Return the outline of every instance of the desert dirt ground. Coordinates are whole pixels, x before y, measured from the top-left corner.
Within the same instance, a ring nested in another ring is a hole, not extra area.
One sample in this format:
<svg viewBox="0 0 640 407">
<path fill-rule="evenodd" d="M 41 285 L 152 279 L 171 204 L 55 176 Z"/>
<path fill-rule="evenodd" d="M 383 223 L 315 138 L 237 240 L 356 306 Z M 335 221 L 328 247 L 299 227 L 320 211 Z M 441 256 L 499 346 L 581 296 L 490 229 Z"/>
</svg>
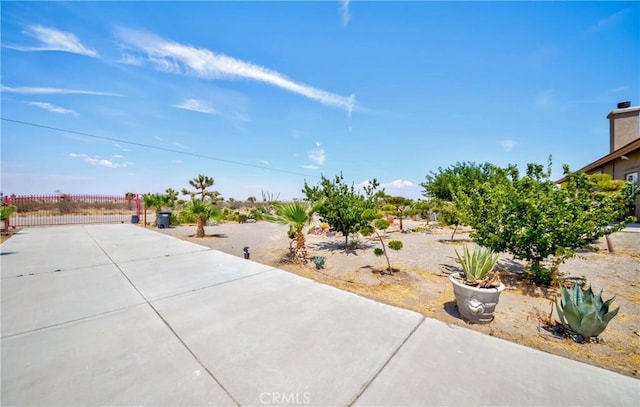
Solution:
<svg viewBox="0 0 640 407">
<path fill-rule="evenodd" d="M 195 226 L 182 226 L 155 230 L 243 258 L 243 247 L 249 247 L 250 260 L 276 267 L 308 278 L 382 302 L 416 311 L 423 315 L 554 354 L 597 366 L 632 377 L 638 377 L 640 368 L 640 233 L 619 232 L 611 236 L 614 252 L 610 253 L 603 239 L 594 246 L 594 250 L 584 251 L 560 266 L 560 270 L 565 276 L 577 279 L 586 278 L 586 284 L 592 286 L 595 293 L 602 289 L 604 300 L 616 295 L 614 306 L 620 306 L 620 312 L 596 341 L 579 344 L 570 339 L 553 334 L 549 328 L 557 319 L 557 313 L 552 305 L 558 289 L 532 286 L 524 276 L 524 264 L 507 254 L 501 254 L 497 268 L 506 287 L 500 298 L 492 323 L 479 325 L 466 323 L 459 315 L 448 274 L 459 270 L 455 252 L 464 246 L 475 247 L 469 238 L 468 230 L 457 231 L 453 242 L 448 241 L 453 229 L 428 226 L 429 230 L 421 232 L 401 233 L 397 220 L 386 232 L 385 241 L 400 240 L 405 246 L 399 251 L 389 250 L 391 266 L 398 271 L 391 274 L 380 273 L 386 268 L 385 258 L 373 255 L 373 248 L 380 246 L 374 238 L 360 238 L 357 249 L 344 250 L 344 237 L 305 234 L 309 256 L 322 256 L 326 258 L 324 268 L 318 271 L 312 261 L 304 265 L 291 263 L 288 259 L 290 241 L 287 236 L 287 226 L 265 222 L 240 224 L 226 223 L 205 228 L 206 238 L 194 238 Z M 426 227 L 425 222 L 405 221 L 402 228 Z"/>
</svg>

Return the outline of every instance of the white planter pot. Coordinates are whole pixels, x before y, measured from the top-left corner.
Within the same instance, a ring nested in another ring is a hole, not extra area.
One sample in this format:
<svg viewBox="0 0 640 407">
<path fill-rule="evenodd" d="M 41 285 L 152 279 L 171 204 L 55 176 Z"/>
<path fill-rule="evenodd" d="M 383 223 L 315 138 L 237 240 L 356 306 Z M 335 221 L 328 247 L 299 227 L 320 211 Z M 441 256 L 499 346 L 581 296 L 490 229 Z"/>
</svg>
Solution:
<svg viewBox="0 0 640 407">
<path fill-rule="evenodd" d="M 449 278 L 453 286 L 457 305 L 459 312 L 464 319 L 472 323 L 488 323 L 493 320 L 495 308 L 499 300 L 500 293 L 506 288 L 502 282 L 498 288 L 481 288 L 465 285 L 462 278 L 462 273 L 452 273 Z"/>
</svg>

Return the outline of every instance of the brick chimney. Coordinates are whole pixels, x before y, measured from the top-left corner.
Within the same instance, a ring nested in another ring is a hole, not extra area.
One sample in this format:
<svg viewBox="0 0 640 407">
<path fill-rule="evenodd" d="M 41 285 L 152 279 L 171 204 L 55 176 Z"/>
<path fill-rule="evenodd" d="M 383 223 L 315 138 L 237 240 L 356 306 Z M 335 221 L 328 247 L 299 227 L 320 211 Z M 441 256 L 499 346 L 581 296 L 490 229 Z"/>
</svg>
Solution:
<svg viewBox="0 0 640 407">
<path fill-rule="evenodd" d="M 609 113 L 607 117 L 610 121 L 610 153 L 631 142 L 640 137 L 640 107 L 631 107 L 631 103 L 629 101 L 619 102 L 616 109 Z"/>
</svg>

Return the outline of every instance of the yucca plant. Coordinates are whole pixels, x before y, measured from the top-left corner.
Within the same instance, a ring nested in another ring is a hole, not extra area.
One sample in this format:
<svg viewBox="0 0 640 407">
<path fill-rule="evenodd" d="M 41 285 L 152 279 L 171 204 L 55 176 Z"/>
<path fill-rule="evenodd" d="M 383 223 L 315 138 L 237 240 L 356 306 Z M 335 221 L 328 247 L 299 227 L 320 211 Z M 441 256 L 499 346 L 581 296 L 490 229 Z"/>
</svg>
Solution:
<svg viewBox="0 0 640 407">
<path fill-rule="evenodd" d="M 556 308 L 561 322 L 564 328 L 575 334 L 574 339 L 578 342 L 582 342 L 592 337 L 596 337 L 605 330 L 609 322 L 618 314 L 619 307 L 609 312 L 609 307 L 615 299 L 615 296 L 606 301 L 602 301 L 602 290 L 598 295 L 594 295 L 591 286 L 586 290 L 583 291 L 577 284 L 572 289 L 568 289 L 563 286 L 560 287 L 561 293 L 560 303 L 556 300 Z"/>
<path fill-rule="evenodd" d="M 456 251 L 456 255 L 462 267 L 465 274 L 465 284 L 476 286 L 479 288 L 496 287 L 500 285 L 500 281 L 498 273 L 494 269 L 499 256 L 491 250 L 480 247 L 472 252 L 465 246 L 463 249 L 463 257 Z"/>
</svg>

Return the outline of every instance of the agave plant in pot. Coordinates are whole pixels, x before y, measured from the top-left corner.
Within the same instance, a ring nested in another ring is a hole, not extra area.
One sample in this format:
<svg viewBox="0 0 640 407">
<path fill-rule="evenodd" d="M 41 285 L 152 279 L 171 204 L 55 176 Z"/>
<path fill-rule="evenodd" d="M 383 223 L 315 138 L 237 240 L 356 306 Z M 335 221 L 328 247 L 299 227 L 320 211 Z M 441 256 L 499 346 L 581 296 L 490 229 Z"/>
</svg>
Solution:
<svg viewBox="0 0 640 407">
<path fill-rule="evenodd" d="M 489 249 L 481 248 L 476 249 L 472 252 L 465 246 L 461 256 L 456 249 L 457 258 L 464 272 L 452 273 L 449 277 L 453 287 L 457 305 L 459 312 L 464 319 L 472 323 L 490 323 L 494 317 L 494 312 L 501 293 L 506 287 L 500 282 L 499 275 L 494 269 L 498 259 L 498 255 Z"/>
</svg>

